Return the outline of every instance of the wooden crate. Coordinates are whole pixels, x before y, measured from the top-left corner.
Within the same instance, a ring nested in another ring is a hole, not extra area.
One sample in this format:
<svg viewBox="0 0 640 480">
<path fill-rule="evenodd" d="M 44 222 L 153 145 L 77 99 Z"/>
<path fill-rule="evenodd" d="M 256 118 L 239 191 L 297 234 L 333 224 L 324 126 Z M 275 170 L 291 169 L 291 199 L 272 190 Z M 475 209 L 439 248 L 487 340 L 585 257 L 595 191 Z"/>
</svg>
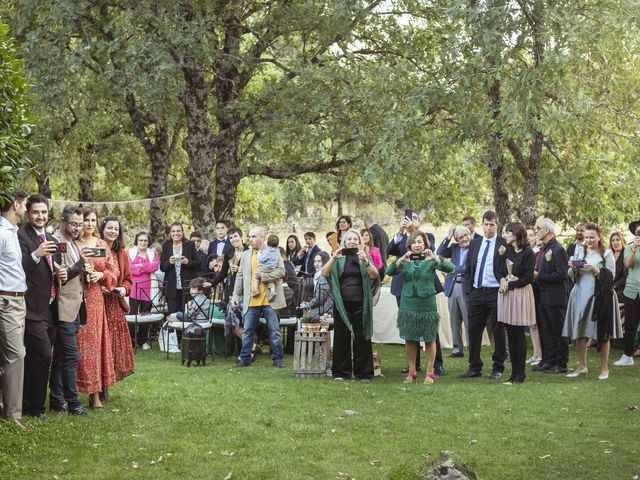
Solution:
<svg viewBox="0 0 640 480">
<path fill-rule="evenodd" d="M 328 364 L 330 352 L 330 339 L 329 332 L 297 331 L 295 334 L 293 372 L 296 377 L 324 377 L 328 376 Z"/>
</svg>

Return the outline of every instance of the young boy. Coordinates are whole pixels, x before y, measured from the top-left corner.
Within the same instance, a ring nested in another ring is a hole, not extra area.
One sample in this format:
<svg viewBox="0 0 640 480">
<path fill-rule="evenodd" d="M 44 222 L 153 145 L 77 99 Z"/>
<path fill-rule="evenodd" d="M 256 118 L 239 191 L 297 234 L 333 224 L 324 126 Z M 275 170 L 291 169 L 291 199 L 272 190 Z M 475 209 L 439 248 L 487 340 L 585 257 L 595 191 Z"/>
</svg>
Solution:
<svg viewBox="0 0 640 480">
<path fill-rule="evenodd" d="M 277 268 L 280 257 L 280 252 L 278 248 L 279 242 L 279 238 L 274 235 L 270 235 L 267 240 L 267 247 L 257 253 L 258 269 L 260 273 L 272 273 L 276 267 Z M 276 297 L 275 282 L 266 282 L 265 287 L 267 291 L 267 297 L 270 302 Z M 259 280 L 255 278 L 253 280 L 251 296 L 257 296 L 259 293 Z"/>
<path fill-rule="evenodd" d="M 190 281 L 189 287 L 192 299 L 187 305 L 187 312 L 179 312 L 175 313 L 175 318 L 179 321 L 186 321 L 190 320 L 196 322 L 206 322 L 209 320 L 210 302 L 209 295 L 211 294 L 207 290 L 210 285 L 204 277 L 198 277 Z"/>
</svg>

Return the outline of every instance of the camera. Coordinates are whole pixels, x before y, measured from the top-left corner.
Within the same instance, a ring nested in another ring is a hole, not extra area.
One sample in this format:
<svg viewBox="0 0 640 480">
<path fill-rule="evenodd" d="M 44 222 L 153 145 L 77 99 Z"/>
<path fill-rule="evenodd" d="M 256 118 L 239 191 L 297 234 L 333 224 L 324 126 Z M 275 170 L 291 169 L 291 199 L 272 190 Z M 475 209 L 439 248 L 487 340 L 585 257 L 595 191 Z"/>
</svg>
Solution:
<svg viewBox="0 0 640 480">
<path fill-rule="evenodd" d="M 426 259 L 426 255 L 423 253 L 412 253 L 410 256 L 410 260 L 413 261 L 423 261 Z"/>
<path fill-rule="evenodd" d="M 343 248 L 341 252 L 342 252 L 343 255 L 357 255 L 358 251 L 358 248 Z"/>
</svg>

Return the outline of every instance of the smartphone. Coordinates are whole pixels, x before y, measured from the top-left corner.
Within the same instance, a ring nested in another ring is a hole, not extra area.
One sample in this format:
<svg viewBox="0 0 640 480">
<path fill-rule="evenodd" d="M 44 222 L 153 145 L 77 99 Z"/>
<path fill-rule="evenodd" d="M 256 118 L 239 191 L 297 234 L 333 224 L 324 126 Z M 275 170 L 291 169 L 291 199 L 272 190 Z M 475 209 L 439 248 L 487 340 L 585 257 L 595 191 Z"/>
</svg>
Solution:
<svg viewBox="0 0 640 480">
<path fill-rule="evenodd" d="M 56 252 L 57 254 L 62 253 L 66 253 L 67 251 L 68 246 L 67 243 L 61 242 L 55 242 Z"/>
<path fill-rule="evenodd" d="M 342 252 L 343 255 L 357 255 L 359 249 L 357 248 L 343 248 L 341 252 Z"/>
<path fill-rule="evenodd" d="M 106 247 L 93 247 L 89 249 L 93 254 L 94 257 L 106 257 Z"/>
<path fill-rule="evenodd" d="M 413 222 L 419 221 L 418 220 L 418 216 L 414 211 L 410 209 L 406 209 L 404 215 L 408 218 Z"/>
<path fill-rule="evenodd" d="M 584 267 L 586 263 L 585 260 L 581 259 L 576 259 L 572 261 L 575 267 L 576 268 L 580 268 Z"/>
<path fill-rule="evenodd" d="M 426 255 L 423 253 L 412 253 L 410 256 L 410 260 L 413 261 L 423 261 L 426 259 Z"/>
</svg>

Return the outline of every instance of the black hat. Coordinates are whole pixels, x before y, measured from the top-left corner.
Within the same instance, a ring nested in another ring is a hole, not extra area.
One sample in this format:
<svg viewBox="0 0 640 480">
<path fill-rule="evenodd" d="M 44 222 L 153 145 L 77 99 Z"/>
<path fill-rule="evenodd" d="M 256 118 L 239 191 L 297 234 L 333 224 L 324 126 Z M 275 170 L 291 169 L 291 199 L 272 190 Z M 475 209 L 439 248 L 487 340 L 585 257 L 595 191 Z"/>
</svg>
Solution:
<svg viewBox="0 0 640 480">
<path fill-rule="evenodd" d="M 636 234 L 637 227 L 640 226 L 640 220 L 636 220 L 638 221 L 631 222 L 629 225 L 629 228 L 631 232 L 635 237 Z"/>
</svg>

